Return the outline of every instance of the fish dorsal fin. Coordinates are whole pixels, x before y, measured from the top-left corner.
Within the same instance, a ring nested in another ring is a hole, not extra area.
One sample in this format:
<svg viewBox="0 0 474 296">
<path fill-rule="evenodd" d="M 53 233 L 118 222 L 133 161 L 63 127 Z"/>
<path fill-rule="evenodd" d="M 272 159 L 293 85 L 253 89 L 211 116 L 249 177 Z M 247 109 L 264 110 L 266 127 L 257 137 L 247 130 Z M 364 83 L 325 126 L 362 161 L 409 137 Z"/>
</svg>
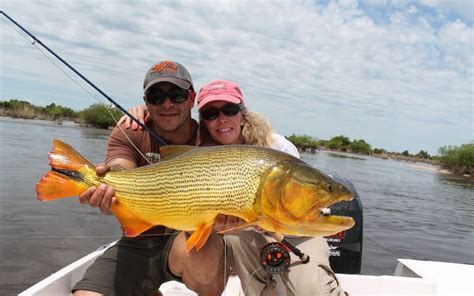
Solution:
<svg viewBox="0 0 474 296">
<path fill-rule="evenodd" d="M 168 160 L 178 156 L 187 152 L 195 148 L 195 147 L 187 145 L 168 145 L 160 147 L 160 156 L 161 160 Z"/>
</svg>

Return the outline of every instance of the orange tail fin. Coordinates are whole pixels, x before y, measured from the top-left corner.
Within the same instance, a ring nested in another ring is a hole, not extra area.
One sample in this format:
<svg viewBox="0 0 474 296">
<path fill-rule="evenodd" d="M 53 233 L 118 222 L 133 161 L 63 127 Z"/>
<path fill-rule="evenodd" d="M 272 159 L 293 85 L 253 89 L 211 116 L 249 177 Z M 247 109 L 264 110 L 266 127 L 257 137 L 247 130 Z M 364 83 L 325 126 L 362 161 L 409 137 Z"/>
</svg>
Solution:
<svg viewBox="0 0 474 296">
<path fill-rule="evenodd" d="M 52 200 L 60 198 L 80 195 L 84 191 L 91 185 L 93 180 L 97 178 L 95 172 L 94 166 L 69 145 L 57 140 L 53 140 L 53 150 L 48 154 L 49 164 L 53 169 L 42 177 L 36 186 L 37 199 L 42 200 Z"/>
</svg>

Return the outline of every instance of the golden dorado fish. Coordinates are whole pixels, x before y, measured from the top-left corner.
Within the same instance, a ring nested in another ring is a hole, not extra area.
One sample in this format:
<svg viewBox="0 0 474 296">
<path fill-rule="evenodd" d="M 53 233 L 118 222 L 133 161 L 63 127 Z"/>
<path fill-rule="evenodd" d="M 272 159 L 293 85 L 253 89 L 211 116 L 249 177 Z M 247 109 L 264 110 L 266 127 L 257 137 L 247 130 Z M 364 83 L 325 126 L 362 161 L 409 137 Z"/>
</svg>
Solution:
<svg viewBox="0 0 474 296">
<path fill-rule="evenodd" d="M 244 220 L 250 225 L 258 226 L 267 231 L 300 236 L 326 236 L 351 228 L 355 221 L 349 217 L 321 215 L 321 208 L 325 208 L 337 202 L 351 200 L 354 195 L 352 191 L 336 180 L 302 161 L 288 154 L 272 149 L 247 145 L 202 147 L 180 146 L 166 146 L 159 148 L 163 159 L 158 163 L 130 170 L 108 173 L 103 177 L 97 177 L 94 166 L 70 146 L 58 140 L 54 140 L 54 146 L 48 157 L 52 168 L 36 185 L 37 198 L 42 201 L 80 195 L 90 186 L 97 186 L 102 183 L 113 186 L 117 200 L 112 206 L 111 210 L 121 224 L 126 236 L 134 237 L 156 225 L 162 225 L 172 229 L 187 231 L 194 231 L 187 241 L 186 246 L 188 251 L 195 247 L 197 251 L 205 244 L 211 232 L 216 216 L 220 214 L 236 216 Z"/>
</svg>

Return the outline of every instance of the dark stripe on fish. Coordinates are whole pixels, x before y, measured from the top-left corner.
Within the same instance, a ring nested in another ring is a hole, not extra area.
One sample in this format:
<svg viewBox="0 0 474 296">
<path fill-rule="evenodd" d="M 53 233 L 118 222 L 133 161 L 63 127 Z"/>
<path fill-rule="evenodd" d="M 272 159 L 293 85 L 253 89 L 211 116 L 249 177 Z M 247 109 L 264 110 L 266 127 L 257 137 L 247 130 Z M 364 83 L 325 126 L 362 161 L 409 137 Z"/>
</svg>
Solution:
<svg viewBox="0 0 474 296">
<path fill-rule="evenodd" d="M 51 168 L 52 171 L 59 173 L 68 177 L 76 181 L 83 181 L 83 175 L 79 172 L 75 171 L 63 170 L 64 169 Z"/>
</svg>

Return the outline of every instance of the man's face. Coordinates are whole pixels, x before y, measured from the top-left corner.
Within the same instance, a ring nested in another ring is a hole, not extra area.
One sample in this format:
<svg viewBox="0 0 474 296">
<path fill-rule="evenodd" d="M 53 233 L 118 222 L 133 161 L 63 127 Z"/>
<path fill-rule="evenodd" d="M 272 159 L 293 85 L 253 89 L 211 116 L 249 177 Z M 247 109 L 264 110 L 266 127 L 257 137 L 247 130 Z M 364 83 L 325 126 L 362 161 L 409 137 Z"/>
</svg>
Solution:
<svg viewBox="0 0 474 296">
<path fill-rule="evenodd" d="M 179 130 L 179 128 L 183 126 L 185 122 L 191 118 L 191 112 L 194 102 L 193 98 L 191 98 L 189 92 L 187 94 L 187 99 L 181 103 L 173 103 L 168 96 L 162 104 L 151 104 L 147 102 L 146 98 L 144 98 L 151 118 L 154 123 L 156 128 L 164 132 L 171 132 Z M 167 82 L 162 82 L 153 86 L 150 92 L 162 91 L 168 93 L 174 90 L 180 90 L 180 88 L 174 84 Z"/>
</svg>

